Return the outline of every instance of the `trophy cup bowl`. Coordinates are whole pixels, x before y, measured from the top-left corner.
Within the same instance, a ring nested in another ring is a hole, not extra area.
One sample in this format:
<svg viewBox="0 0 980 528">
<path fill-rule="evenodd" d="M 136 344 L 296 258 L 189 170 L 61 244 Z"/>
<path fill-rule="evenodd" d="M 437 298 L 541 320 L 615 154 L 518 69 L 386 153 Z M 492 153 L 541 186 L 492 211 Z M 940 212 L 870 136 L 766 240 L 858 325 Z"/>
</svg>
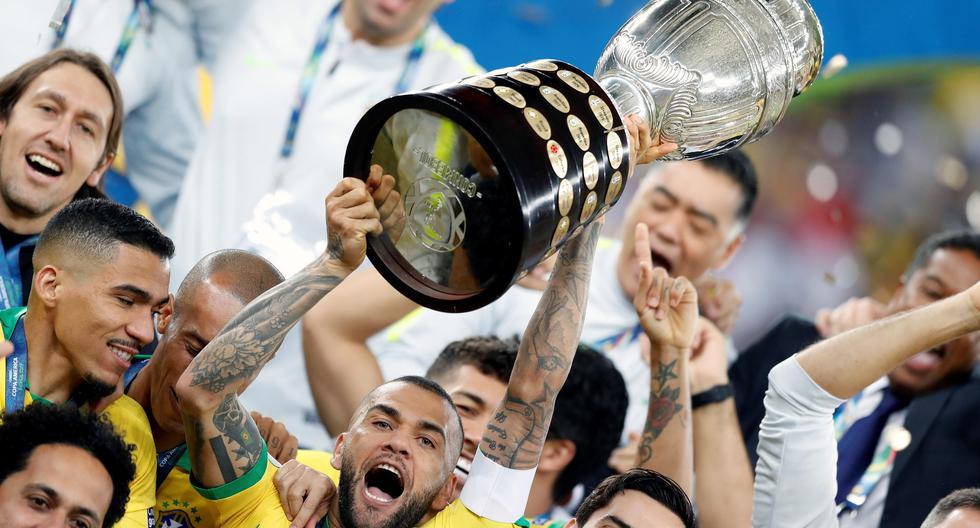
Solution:
<svg viewBox="0 0 980 528">
<path fill-rule="evenodd" d="M 388 98 L 368 110 L 352 132 L 345 158 L 344 176 L 366 179 L 372 164 L 394 177 L 401 207 L 382 215 L 383 233 L 368 238 L 368 257 L 381 274 L 406 297 L 423 306 L 446 312 L 470 311 L 485 306 L 503 294 L 517 280 L 617 202 L 633 168 L 623 117 L 636 113 L 650 125 L 653 136 L 680 145 L 667 159 L 698 159 L 715 155 L 763 136 L 783 117 L 791 99 L 815 79 L 823 56 L 821 27 L 806 0 L 653 0 L 631 18 L 610 41 L 598 63 L 594 77 L 561 60 L 543 59 Z"/>
</svg>

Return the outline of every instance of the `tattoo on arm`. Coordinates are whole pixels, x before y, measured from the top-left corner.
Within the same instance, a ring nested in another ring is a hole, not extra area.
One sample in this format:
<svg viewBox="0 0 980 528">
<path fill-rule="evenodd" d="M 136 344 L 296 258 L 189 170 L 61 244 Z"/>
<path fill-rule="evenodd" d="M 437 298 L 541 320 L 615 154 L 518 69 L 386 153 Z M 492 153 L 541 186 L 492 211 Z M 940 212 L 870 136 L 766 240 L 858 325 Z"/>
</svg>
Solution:
<svg viewBox="0 0 980 528">
<path fill-rule="evenodd" d="M 200 354 L 191 365 L 192 386 L 200 386 L 213 393 L 236 393 L 270 360 L 287 333 L 304 314 L 325 295 L 340 283 L 343 278 L 323 272 L 321 262 L 317 261 L 289 280 L 268 291 L 245 307 Z"/>
<path fill-rule="evenodd" d="M 653 455 L 652 445 L 676 415 L 685 408 L 680 402 L 681 390 L 679 382 L 669 383 L 679 379 L 675 371 L 677 359 L 669 362 L 657 361 L 656 370 L 651 377 L 651 397 L 649 404 L 647 420 L 638 451 L 637 466 L 643 466 L 652 459 Z"/>
<path fill-rule="evenodd" d="M 262 450 L 262 437 L 251 417 L 239 403 L 236 395 L 230 393 L 215 411 L 211 421 L 221 435 L 210 438 L 209 442 L 226 483 L 232 481 L 252 469 L 259 460 Z"/>
<path fill-rule="evenodd" d="M 562 249 L 551 280 L 530 321 L 520 348 L 506 396 L 485 431 L 481 444 L 481 450 L 486 457 L 507 468 L 526 469 L 537 465 L 550 423 L 557 394 L 564 383 L 578 345 L 585 313 L 589 280 L 591 275 L 592 259 L 598 239 L 598 226 L 593 225 Z"/>
</svg>

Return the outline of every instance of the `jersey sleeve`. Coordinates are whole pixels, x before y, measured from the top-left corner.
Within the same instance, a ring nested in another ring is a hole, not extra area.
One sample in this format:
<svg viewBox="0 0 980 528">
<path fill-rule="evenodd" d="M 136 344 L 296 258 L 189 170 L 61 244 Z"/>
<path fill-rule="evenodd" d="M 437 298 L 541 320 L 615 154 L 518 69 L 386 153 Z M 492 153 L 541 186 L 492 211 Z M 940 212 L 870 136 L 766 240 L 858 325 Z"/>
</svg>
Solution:
<svg viewBox="0 0 980 528">
<path fill-rule="evenodd" d="M 288 528 L 290 524 L 283 509 L 273 480 L 277 467 L 270 461 L 265 442 L 259 459 L 249 471 L 234 481 L 215 488 L 204 488 L 194 485 L 195 490 L 214 505 L 218 513 L 219 519 L 215 526 L 260 526 L 264 528 Z"/>
<path fill-rule="evenodd" d="M 136 470 L 135 476 L 130 488 L 130 494 L 124 516 L 115 526 L 121 528 L 148 528 L 154 525 L 154 507 L 156 500 L 156 451 L 149 422 L 141 406 L 134 400 L 126 396 L 122 396 L 107 407 L 104 414 L 126 443 L 132 447 L 132 455 Z"/>
</svg>

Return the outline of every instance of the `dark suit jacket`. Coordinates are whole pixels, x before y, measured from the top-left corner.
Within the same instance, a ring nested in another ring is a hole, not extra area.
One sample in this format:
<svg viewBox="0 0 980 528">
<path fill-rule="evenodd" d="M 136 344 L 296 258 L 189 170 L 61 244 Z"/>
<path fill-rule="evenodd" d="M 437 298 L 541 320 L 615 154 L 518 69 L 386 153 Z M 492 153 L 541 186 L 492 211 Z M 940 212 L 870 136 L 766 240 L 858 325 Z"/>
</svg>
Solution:
<svg viewBox="0 0 980 528">
<path fill-rule="evenodd" d="M 912 443 L 897 455 L 891 476 L 881 523 L 881 527 L 918 528 L 937 501 L 953 490 L 980 486 L 980 380 L 975 377 L 963 383 L 915 398 L 909 405 L 905 425 L 912 437 Z M 765 413 L 763 398 L 768 385 L 768 372 L 775 365 L 818 340 L 820 336 L 811 322 L 791 315 L 782 320 L 753 345 L 747 348 L 731 368 L 729 374 L 735 389 L 735 398 L 741 428 L 753 467 L 757 459 L 758 430 Z"/>
</svg>

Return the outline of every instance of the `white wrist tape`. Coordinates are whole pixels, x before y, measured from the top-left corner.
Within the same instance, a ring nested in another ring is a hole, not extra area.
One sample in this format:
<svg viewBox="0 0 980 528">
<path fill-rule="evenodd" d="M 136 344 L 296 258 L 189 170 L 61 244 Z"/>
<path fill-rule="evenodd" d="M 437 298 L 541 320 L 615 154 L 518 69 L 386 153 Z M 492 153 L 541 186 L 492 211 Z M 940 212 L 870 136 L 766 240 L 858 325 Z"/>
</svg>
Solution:
<svg viewBox="0 0 980 528">
<path fill-rule="evenodd" d="M 519 470 L 504 467 L 489 459 L 478 449 L 471 466 L 469 475 L 459 498 L 467 509 L 481 517 L 502 523 L 514 523 L 523 516 L 537 467 Z"/>
</svg>

